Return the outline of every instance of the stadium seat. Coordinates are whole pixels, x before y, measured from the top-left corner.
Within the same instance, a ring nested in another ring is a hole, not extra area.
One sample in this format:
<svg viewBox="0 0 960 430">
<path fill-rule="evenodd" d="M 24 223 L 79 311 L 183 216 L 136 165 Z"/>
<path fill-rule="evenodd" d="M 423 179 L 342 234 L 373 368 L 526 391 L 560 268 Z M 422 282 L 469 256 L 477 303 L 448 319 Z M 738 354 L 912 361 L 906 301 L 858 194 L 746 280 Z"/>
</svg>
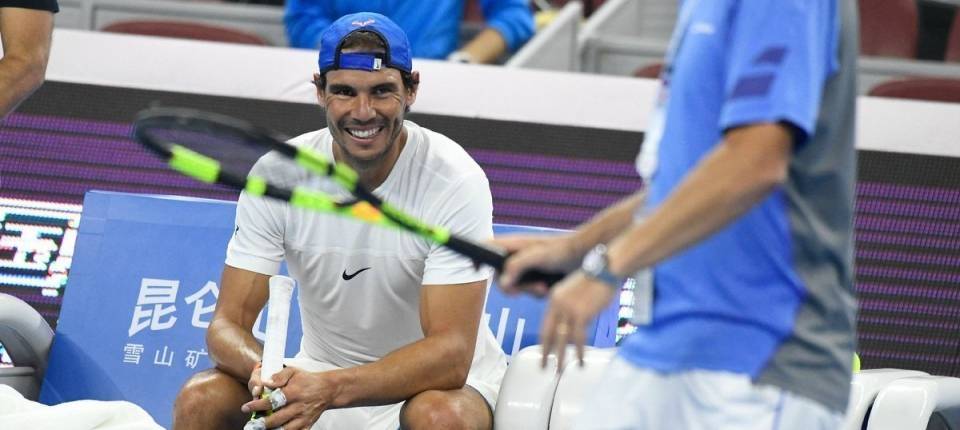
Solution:
<svg viewBox="0 0 960 430">
<path fill-rule="evenodd" d="M 945 55 L 945 61 L 950 62 L 960 62 L 960 10 L 955 15 L 955 16 L 948 39 Z"/>
<path fill-rule="evenodd" d="M 270 45 L 267 41 L 257 35 L 234 29 L 212 25 L 188 22 L 166 21 L 134 20 L 130 21 L 121 21 L 110 24 L 102 28 L 101 31 L 117 33 L 156 36 L 222 42 L 255 45 Z"/>
<path fill-rule="evenodd" d="M 947 409 L 960 407 L 960 378 L 940 376 L 914 376 L 898 379 L 891 382 L 879 392 L 873 406 L 867 425 L 867 430 L 927 430 L 933 412 Z"/>
<path fill-rule="evenodd" d="M 568 359 L 559 380 L 553 402 L 549 428 L 553 430 L 573 430 L 575 418 L 582 412 L 585 402 L 595 389 L 598 381 L 617 351 L 613 348 L 587 348 L 584 354 L 584 363 L 582 367 L 574 358 L 574 351 L 569 351 L 567 355 Z"/>
<path fill-rule="evenodd" d="M 559 379 L 557 361 L 551 356 L 545 367 L 541 367 L 541 349 L 538 344 L 523 349 L 513 357 L 502 382 L 496 406 L 494 427 L 509 429 L 548 429 L 550 422 L 550 416 Z"/>
<path fill-rule="evenodd" d="M 855 374 L 851 383 L 851 390 L 843 430 L 861 430 L 868 413 L 880 391 L 896 380 L 907 377 L 928 375 L 922 371 L 883 368 L 885 369 L 875 369 L 863 370 Z"/>
<path fill-rule="evenodd" d="M 575 418 L 582 410 L 585 398 L 589 395 L 606 366 L 616 353 L 616 348 L 600 348 L 586 347 L 583 368 L 574 360 L 575 354 L 573 347 L 568 347 L 566 353 L 567 361 L 562 372 L 558 372 L 558 365 L 555 355 L 549 356 L 545 367 L 541 367 L 541 345 L 534 345 L 525 348 L 515 355 L 509 367 L 502 383 L 496 407 L 494 428 L 515 429 L 545 429 L 562 430 L 571 429 Z"/>
<path fill-rule="evenodd" d="M 650 64 L 643 66 L 639 68 L 634 71 L 633 76 L 642 78 L 659 79 L 661 73 L 664 65 L 663 63 L 658 62 L 656 63 Z"/>
<path fill-rule="evenodd" d="M 918 33 L 918 12 L 916 0 L 859 0 L 860 20 L 861 54 L 868 56 L 876 56 L 906 58 L 915 58 L 917 53 Z"/>
<path fill-rule="evenodd" d="M 15 367 L 0 367 L 0 384 L 9 385 L 28 398 L 34 399 L 38 396 L 46 367 L 47 357 L 53 338 L 53 331 L 39 313 L 26 303 L 11 295 L 0 293 L 0 340 L 13 362 Z"/>
<path fill-rule="evenodd" d="M 960 102 L 960 78 L 937 78 L 914 77 L 893 80 L 881 83 L 870 89 L 868 95 L 878 97 L 898 98 L 945 102 Z"/>
</svg>

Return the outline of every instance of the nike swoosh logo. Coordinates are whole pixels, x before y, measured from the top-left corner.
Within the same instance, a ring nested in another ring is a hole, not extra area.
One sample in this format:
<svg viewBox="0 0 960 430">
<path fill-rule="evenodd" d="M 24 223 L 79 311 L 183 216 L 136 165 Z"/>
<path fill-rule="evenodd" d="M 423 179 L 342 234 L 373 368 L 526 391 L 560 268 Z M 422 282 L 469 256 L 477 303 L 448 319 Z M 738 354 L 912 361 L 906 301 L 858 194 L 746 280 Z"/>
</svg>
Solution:
<svg viewBox="0 0 960 430">
<path fill-rule="evenodd" d="M 367 270 L 371 269 L 371 267 L 367 267 L 359 270 L 352 274 L 348 274 L 345 270 L 342 274 L 342 279 L 346 281 L 348 281 L 352 279 L 359 274 Z"/>
</svg>

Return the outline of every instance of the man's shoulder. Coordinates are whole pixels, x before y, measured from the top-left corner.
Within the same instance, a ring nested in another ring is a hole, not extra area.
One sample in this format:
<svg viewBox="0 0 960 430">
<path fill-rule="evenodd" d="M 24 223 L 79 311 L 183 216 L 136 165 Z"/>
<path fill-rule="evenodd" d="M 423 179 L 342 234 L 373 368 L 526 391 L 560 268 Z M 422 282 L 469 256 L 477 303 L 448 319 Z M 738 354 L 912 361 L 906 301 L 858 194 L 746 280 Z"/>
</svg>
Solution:
<svg viewBox="0 0 960 430">
<path fill-rule="evenodd" d="M 252 168 L 250 173 L 263 178 L 276 186 L 292 187 L 307 179 L 308 173 L 302 169 L 291 169 L 292 162 L 287 157 L 274 152 L 269 152 L 261 157 Z M 287 143 L 297 147 L 305 147 L 315 151 L 321 151 L 325 142 L 324 138 L 330 138 L 326 128 L 302 134 L 288 140 Z"/>
<path fill-rule="evenodd" d="M 410 132 L 419 134 L 420 155 L 417 160 L 422 166 L 426 173 L 443 176 L 456 183 L 459 178 L 471 176 L 484 176 L 482 168 L 461 145 L 442 133 L 420 126 L 408 121 L 407 125 Z"/>
<path fill-rule="evenodd" d="M 330 137 L 329 128 L 324 128 L 322 129 L 316 130 L 304 133 L 290 139 L 287 142 L 292 145 L 299 147 L 307 147 L 316 150 Z"/>
</svg>

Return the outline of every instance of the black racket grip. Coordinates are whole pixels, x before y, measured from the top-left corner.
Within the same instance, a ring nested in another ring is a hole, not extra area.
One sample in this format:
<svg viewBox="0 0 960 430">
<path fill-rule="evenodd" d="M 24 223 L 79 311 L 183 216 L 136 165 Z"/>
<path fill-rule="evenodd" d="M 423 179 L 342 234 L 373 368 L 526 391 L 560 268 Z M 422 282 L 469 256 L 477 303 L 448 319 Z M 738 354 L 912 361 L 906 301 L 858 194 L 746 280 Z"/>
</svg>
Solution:
<svg viewBox="0 0 960 430">
<path fill-rule="evenodd" d="M 549 288 L 566 277 L 565 273 L 545 272 L 535 269 L 523 272 L 515 282 L 516 285 L 522 285 L 528 283 L 543 281 Z"/>
<path fill-rule="evenodd" d="M 487 265 L 492 267 L 499 272 L 502 272 L 507 258 L 509 254 L 499 250 L 495 250 L 451 235 L 445 246 L 469 258 L 479 265 Z M 538 282 L 543 282 L 550 287 L 564 278 L 567 274 L 556 272 L 544 272 L 536 269 L 523 272 L 517 280 L 515 284 L 520 285 L 527 283 Z"/>
</svg>

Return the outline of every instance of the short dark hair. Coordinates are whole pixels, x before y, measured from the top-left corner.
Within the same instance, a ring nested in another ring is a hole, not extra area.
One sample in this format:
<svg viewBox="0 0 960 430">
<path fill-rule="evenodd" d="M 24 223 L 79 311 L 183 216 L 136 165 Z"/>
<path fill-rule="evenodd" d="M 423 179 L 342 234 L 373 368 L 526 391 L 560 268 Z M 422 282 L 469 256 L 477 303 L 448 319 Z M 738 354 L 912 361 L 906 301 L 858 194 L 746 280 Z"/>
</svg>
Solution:
<svg viewBox="0 0 960 430">
<path fill-rule="evenodd" d="M 381 36 L 373 32 L 360 30 L 352 33 L 345 38 L 338 49 L 341 51 L 348 50 L 386 53 L 387 47 Z M 404 87 L 408 90 L 415 90 L 419 84 L 419 80 L 415 80 L 413 74 L 399 69 Z M 315 79 L 313 82 L 318 89 L 325 90 L 326 86 L 326 71 L 320 74 L 319 79 Z"/>
</svg>

